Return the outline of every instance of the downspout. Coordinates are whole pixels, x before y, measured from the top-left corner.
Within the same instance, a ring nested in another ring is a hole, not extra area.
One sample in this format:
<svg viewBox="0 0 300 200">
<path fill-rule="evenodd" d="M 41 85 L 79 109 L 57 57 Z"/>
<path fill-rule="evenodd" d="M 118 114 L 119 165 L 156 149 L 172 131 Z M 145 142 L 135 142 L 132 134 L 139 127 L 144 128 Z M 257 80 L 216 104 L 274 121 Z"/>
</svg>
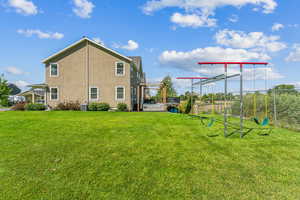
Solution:
<svg viewBox="0 0 300 200">
<path fill-rule="evenodd" d="M 87 70 L 86 68 L 87 72 L 87 101 L 86 101 L 88 105 L 89 103 L 89 41 L 87 41 L 87 57 L 86 64 L 87 68 L 86 66 Z"/>
</svg>

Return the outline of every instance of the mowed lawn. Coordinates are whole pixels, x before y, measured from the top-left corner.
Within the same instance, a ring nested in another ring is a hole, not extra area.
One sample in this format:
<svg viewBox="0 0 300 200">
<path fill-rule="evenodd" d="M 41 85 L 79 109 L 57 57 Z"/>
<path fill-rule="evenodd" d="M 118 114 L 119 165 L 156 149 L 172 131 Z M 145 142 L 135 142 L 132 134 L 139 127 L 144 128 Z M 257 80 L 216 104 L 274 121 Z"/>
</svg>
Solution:
<svg viewBox="0 0 300 200">
<path fill-rule="evenodd" d="M 211 129 L 202 126 L 198 120 L 193 120 L 178 114 L 162 113 L 67 112 L 0 112 L 0 199 L 11 200 L 56 200 L 149 199 L 207 199 L 211 200 L 234 199 L 260 199 L 285 200 L 300 199 L 300 133 L 279 129 L 274 130 L 270 136 L 260 137 L 254 131 L 241 140 L 237 136 L 226 139 L 222 136 L 216 137 L 206 137 L 214 131 L 222 133 L 222 128 L 219 124 Z"/>
</svg>

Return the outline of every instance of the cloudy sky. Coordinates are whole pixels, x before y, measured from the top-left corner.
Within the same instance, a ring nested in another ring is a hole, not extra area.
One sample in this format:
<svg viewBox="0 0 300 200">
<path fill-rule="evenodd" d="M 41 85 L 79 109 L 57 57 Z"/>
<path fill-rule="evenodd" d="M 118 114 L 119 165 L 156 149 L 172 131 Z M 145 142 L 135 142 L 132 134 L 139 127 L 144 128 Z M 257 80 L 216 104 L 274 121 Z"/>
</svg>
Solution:
<svg viewBox="0 0 300 200">
<path fill-rule="evenodd" d="M 196 61 L 265 61 L 270 62 L 269 66 L 254 70 L 251 65 L 245 71 L 247 87 L 251 88 L 255 76 L 257 88 L 263 88 L 266 73 L 269 80 L 268 85 L 271 86 L 280 83 L 291 83 L 300 84 L 300 29 L 299 14 L 300 1 L 296 0 L 164 0 L 103 0 L 99 1 L 93 0 L 0 0 L 1 33 L 0 64 L 0 73 L 4 73 L 7 79 L 23 88 L 30 83 L 40 83 L 44 81 L 44 67 L 40 60 L 71 44 L 83 36 L 87 36 L 125 55 L 131 56 L 138 55 L 143 56 L 143 66 L 149 81 L 156 81 L 167 75 L 174 77 L 181 76 L 211 76 L 223 73 L 221 66 L 197 66 Z M 175 81 L 177 87 L 182 89 L 187 86 L 188 81 Z M 237 69 L 233 66 L 230 73 L 235 73 Z M 233 81 L 232 85 L 238 85 Z"/>
</svg>

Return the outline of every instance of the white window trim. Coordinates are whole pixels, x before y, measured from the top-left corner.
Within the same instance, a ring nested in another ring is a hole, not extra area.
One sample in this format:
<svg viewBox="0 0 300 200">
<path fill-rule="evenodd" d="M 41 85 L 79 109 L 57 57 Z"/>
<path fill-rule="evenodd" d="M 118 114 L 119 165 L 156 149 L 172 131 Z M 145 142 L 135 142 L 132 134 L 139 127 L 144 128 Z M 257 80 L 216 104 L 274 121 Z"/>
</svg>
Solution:
<svg viewBox="0 0 300 200">
<path fill-rule="evenodd" d="M 115 100 L 118 101 L 125 101 L 126 97 L 125 99 L 126 95 L 125 86 L 123 86 L 119 85 L 121 86 L 116 86 L 115 89 Z M 123 98 L 122 99 L 118 99 L 117 96 L 117 89 L 119 88 L 123 88 L 124 93 L 123 94 Z"/>
<path fill-rule="evenodd" d="M 57 63 L 50 63 L 49 66 L 50 72 L 49 70 L 50 77 L 58 77 L 59 75 L 59 64 Z M 52 65 L 52 64 L 56 64 L 57 66 L 57 75 L 52 75 L 51 73 L 52 69 L 51 71 Z"/>
<path fill-rule="evenodd" d="M 50 95 L 50 100 L 53 101 L 58 101 L 59 99 L 59 88 L 57 87 L 50 87 L 50 93 L 49 91 Z M 52 94 L 51 90 L 53 89 L 57 89 L 57 99 L 52 99 Z"/>
<path fill-rule="evenodd" d="M 89 88 L 89 100 L 92 101 L 99 101 L 100 97 L 99 99 L 100 94 L 99 96 L 100 93 L 98 92 L 100 91 L 98 87 L 92 86 Z M 97 90 L 97 99 L 92 99 L 91 96 L 91 90 L 92 88 L 96 88 Z"/>
<path fill-rule="evenodd" d="M 115 62 L 115 76 L 125 76 L 126 67 L 125 66 L 125 62 L 121 61 L 117 61 L 119 62 Z M 117 64 L 119 63 L 123 63 L 123 74 L 118 74 L 117 71 Z"/>
</svg>

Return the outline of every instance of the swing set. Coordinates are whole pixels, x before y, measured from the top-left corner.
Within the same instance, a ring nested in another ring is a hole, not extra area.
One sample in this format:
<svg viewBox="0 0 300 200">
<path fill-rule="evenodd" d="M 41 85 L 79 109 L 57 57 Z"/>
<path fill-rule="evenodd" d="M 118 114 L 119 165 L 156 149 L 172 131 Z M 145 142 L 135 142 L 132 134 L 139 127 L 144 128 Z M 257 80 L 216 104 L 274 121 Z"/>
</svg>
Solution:
<svg viewBox="0 0 300 200">
<path fill-rule="evenodd" d="M 253 120 L 256 124 L 261 126 L 264 127 L 269 125 L 270 121 L 269 117 L 268 116 L 268 94 L 265 94 L 264 97 L 264 117 L 262 121 L 261 122 L 259 118 L 257 115 L 257 102 L 256 85 L 256 76 L 255 65 L 253 65 L 253 70 L 252 68 L 253 74 L 253 92 L 254 90 L 253 99 Z M 267 73 L 267 69 L 265 69 L 265 90 L 267 93 L 267 84 L 268 78 Z"/>
<path fill-rule="evenodd" d="M 206 77 L 178 77 L 175 79 L 182 80 L 191 80 L 191 97 L 192 107 L 191 111 L 193 114 L 193 99 L 194 87 L 195 83 L 193 82 L 196 80 L 200 80 L 200 81 L 209 79 Z M 188 116 L 195 118 L 200 119 L 200 120 L 203 126 L 205 124 L 204 121 L 205 120 L 210 119 L 207 117 L 196 115 L 192 115 L 194 114 Z M 212 122 L 212 120 L 208 123 L 212 125 L 208 125 L 211 126 L 212 126 L 214 122 Z"/>
<path fill-rule="evenodd" d="M 194 85 L 200 85 L 200 96 L 202 96 L 202 87 L 220 81 L 224 81 L 224 120 L 218 120 L 213 116 L 215 111 L 214 97 L 213 94 L 211 98 L 212 106 L 212 117 L 194 116 L 201 120 L 202 124 L 206 124 L 202 120 L 207 119 L 210 121 L 205 125 L 208 127 L 213 127 L 216 122 L 223 123 L 224 127 L 224 137 L 228 137 L 237 132 L 241 133 L 240 134 L 240 139 L 246 135 L 250 132 L 255 129 L 264 130 L 269 130 L 268 134 L 259 134 L 262 135 L 268 135 L 272 129 L 268 127 L 270 120 L 268 116 L 268 96 L 269 95 L 265 94 L 264 101 L 265 106 L 264 117 L 261 121 L 257 114 L 257 100 L 256 93 L 254 93 L 253 98 L 253 121 L 256 125 L 256 127 L 248 127 L 244 125 L 244 89 L 243 87 L 244 67 L 249 65 L 253 65 L 254 83 L 255 87 L 255 65 L 268 65 L 268 62 L 201 62 L 197 63 L 201 66 L 206 65 L 224 65 L 224 74 L 219 75 L 214 77 L 178 77 L 177 79 L 191 79 L 191 90 L 192 94 Z M 228 80 L 235 77 L 239 77 L 240 86 L 239 95 L 240 112 L 239 117 L 240 121 L 238 129 L 237 127 L 238 125 L 233 123 L 229 123 L 228 118 L 229 117 L 228 110 Z M 239 65 L 239 73 L 231 75 L 228 75 L 228 69 L 232 65 Z M 265 87 L 267 91 L 267 70 L 266 68 Z M 235 131 L 231 133 L 227 132 L 229 127 L 235 129 Z M 199 80 L 198 82 L 194 83 L 195 78 Z"/>
</svg>

